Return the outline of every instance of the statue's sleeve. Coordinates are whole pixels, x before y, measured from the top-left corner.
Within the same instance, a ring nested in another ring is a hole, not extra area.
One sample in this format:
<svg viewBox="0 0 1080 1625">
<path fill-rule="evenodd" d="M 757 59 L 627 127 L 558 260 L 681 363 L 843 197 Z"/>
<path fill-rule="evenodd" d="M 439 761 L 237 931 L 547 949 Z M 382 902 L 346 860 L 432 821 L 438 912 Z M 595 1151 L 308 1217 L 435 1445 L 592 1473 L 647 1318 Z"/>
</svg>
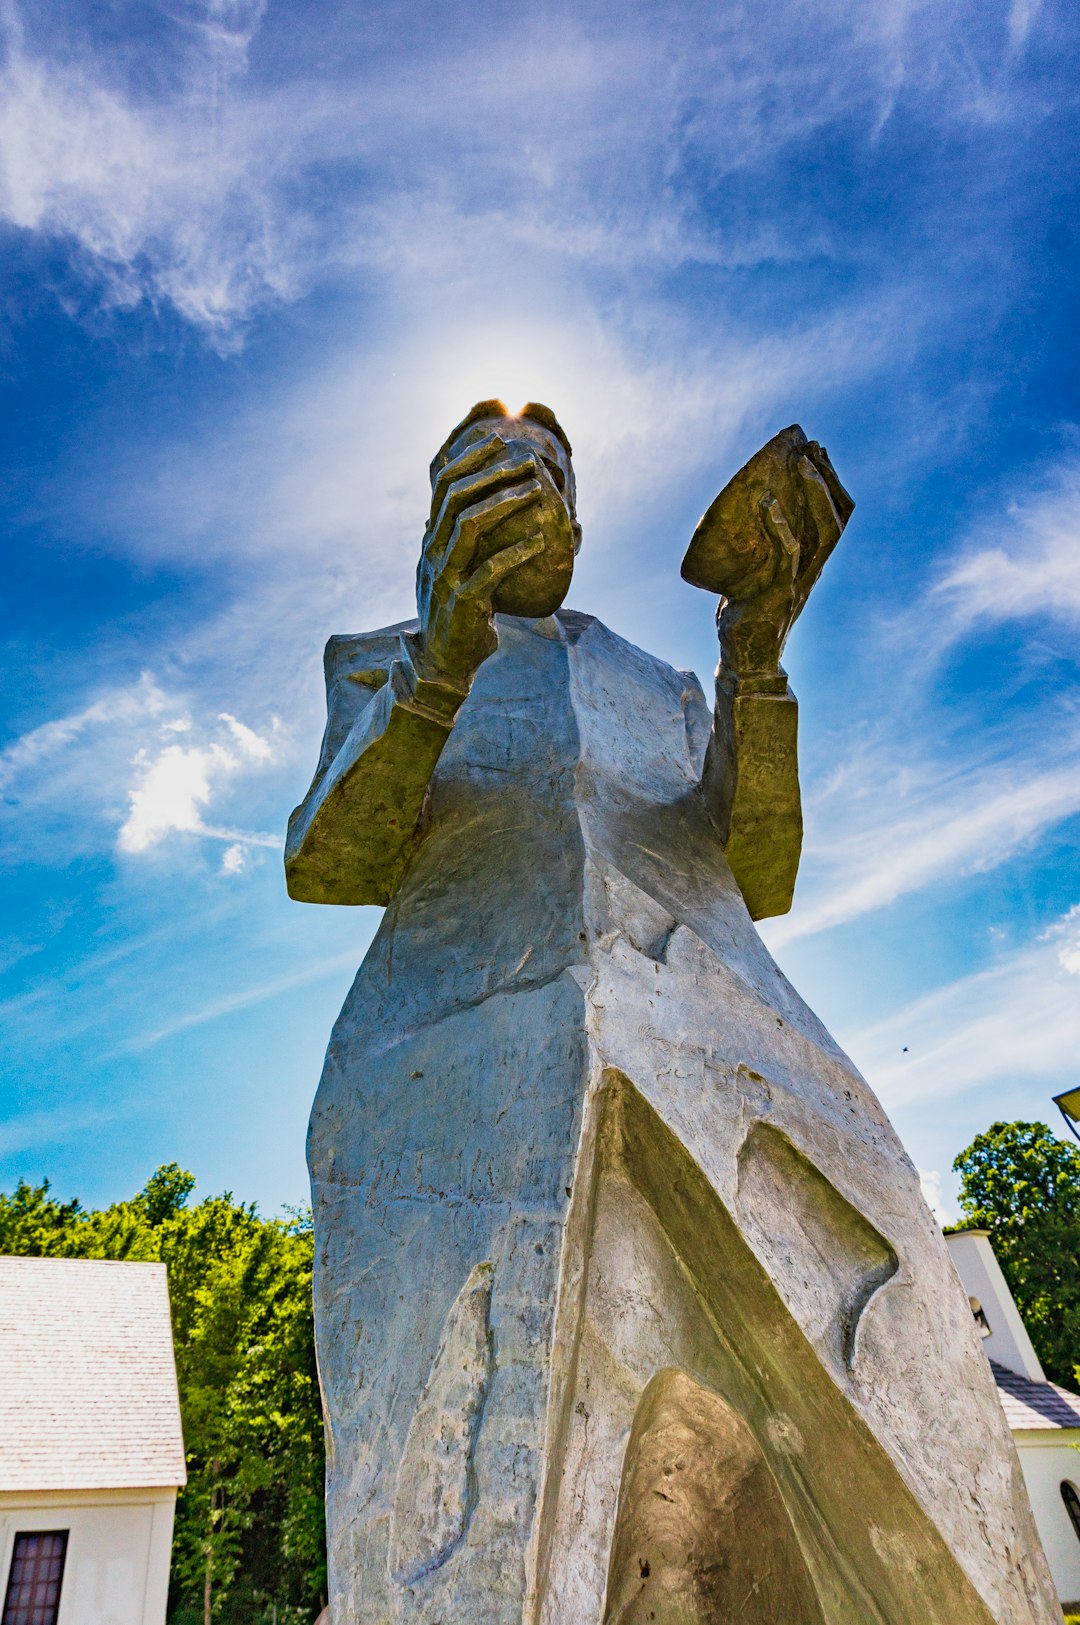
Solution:
<svg viewBox="0 0 1080 1625">
<path fill-rule="evenodd" d="M 722 667 L 717 674 L 714 724 L 705 759 L 702 788 L 724 844 L 729 864 L 753 920 L 784 914 L 790 909 L 802 848 L 802 820 L 797 751 L 798 706 L 782 668 L 776 674 L 741 678 Z"/>
<path fill-rule="evenodd" d="M 366 636 L 331 638 L 326 649 L 327 723 L 319 762 L 309 793 L 290 818 L 284 857 L 288 892 L 295 900 L 319 903 L 384 905 L 391 900 L 418 840 L 429 782 L 468 687 L 429 683 L 418 676 L 414 661 L 415 633 L 408 626 Z"/>
<path fill-rule="evenodd" d="M 703 777 L 703 789 L 725 845 L 728 862 L 754 920 L 789 911 L 803 844 L 797 749 L 798 709 L 780 660 L 788 636 L 854 510 L 854 502 L 841 483 L 825 449 L 795 423 L 774 436 L 729 480 L 697 525 L 681 567 L 684 579 L 719 596 L 717 623 L 722 659 L 717 673 L 715 719 Z"/>
</svg>

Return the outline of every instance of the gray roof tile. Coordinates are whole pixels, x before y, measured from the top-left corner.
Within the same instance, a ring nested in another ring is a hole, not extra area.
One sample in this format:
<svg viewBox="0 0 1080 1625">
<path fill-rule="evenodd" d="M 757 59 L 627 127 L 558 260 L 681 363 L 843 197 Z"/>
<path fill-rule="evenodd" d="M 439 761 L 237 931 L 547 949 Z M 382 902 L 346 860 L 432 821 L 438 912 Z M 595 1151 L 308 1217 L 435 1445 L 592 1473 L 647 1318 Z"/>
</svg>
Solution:
<svg viewBox="0 0 1080 1625">
<path fill-rule="evenodd" d="M 186 1478 L 165 1266 L 161 1264 L 75 1259 L 0 1257 L 0 1491 L 181 1486 Z"/>
<path fill-rule="evenodd" d="M 1020 1375 L 991 1360 L 990 1363 L 1010 1429 L 1016 1431 L 1060 1429 L 1080 1429 L 1080 1397 L 1049 1382 L 1038 1382 Z"/>
</svg>

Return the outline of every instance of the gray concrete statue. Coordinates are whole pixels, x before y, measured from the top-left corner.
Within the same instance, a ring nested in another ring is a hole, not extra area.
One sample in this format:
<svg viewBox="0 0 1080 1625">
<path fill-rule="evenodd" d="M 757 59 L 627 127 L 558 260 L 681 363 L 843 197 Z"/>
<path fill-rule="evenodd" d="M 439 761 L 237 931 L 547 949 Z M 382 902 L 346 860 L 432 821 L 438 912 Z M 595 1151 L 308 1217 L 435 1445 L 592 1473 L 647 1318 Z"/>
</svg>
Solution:
<svg viewBox="0 0 1080 1625">
<path fill-rule="evenodd" d="M 313 786 L 291 821 L 285 862 L 290 894 L 301 901 L 386 905 L 383 921 L 333 1032 L 311 1123 L 318 1346 L 328 1428 L 328 1515 L 333 1625 L 827 1625 L 1039 1625 L 1059 1617 L 1009 1436 L 969 1310 L 912 1167 L 870 1089 L 773 963 L 751 922 L 789 907 L 801 843 L 794 701 L 779 663 L 785 638 L 853 507 L 822 448 L 794 427 L 775 437 L 723 491 L 695 532 L 683 574 L 722 597 L 715 712 L 692 674 L 674 671 L 583 613 L 561 610 L 579 538 L 569 442 L 549 409 L 482 403 L 454 430 L 432 465 L 433 500 L 418 571 L 418 620 L 327 645 L 328 726 Z"/>
</svg>

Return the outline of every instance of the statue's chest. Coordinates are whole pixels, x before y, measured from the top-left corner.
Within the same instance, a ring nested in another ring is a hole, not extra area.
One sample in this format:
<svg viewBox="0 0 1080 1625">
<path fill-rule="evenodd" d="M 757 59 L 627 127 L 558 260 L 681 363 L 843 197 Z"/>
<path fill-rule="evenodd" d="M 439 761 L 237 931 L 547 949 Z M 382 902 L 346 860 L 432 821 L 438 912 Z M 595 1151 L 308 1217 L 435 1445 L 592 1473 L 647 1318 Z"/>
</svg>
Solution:
<svg viewBox="0 0 1080 1625">
<path fill-rule="evenodd" d="M 557 816 L 560 803 L 590 801 L 610 789 L 664 801 L 680 796 L 699 774 L 687 733 L 685 684 L 679 675 L 617 639 L 595 622 L 581 638 L 571 641 L 561 636 L 554 622 L 532 623 L 500 620 L 500 647 L 480 670 L 442 756 L 432 784 L 428 821 L 449 815 L 479 798 L 534 800 L 536 817 Z M 555 627 L 550 634 L 536 628 Z"/>
<path fill-rule="evenodd" d="M 441 757 L 432 786 L 430 808 L 432 819 L 456 805 L 464 792 L 470 797 L 518 793 L 535 794 L 575 769 L 579 759 L 580 742 L 574 714 L 566 645 L 558 638 L 539 635 L 511 622 L 500 624 L 500 647 L 480 669 Z"/>
</svg>

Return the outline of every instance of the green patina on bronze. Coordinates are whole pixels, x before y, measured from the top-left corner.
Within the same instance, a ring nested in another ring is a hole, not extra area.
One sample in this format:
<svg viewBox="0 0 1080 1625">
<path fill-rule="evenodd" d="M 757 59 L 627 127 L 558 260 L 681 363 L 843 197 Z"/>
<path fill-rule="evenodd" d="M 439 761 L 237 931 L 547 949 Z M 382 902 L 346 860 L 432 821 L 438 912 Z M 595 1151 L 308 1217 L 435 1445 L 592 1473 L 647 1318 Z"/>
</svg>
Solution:
<svg viewBox="0 0 1080 1625">
<path fill-rule="evenodd" d="M 802 827 L 797 748 L 797 705 L 780 663 L 785 643 L 854 507 L 823 448 L 795 424 L 772 438 L 726 485 L 699 522 L 682 564 L 683 579 L 721 597 L 717 620 L 722 657 L 717 674 L 715 724 L 703 781 L 733 871 L 754 920 L 786 913 L 790 908 L 801 854 Z"/>
<path fill-rule="evenodd" d="M 291 819 L 285 862 L 290 896 L 306 902 L 386 905 L 392 898 L 423 834 L 425 801 L 438 761 L 480 664 L 496 648 L 495 612 L 534 617 L 553 614 L 565 599 L 580 538 L 569 442 L 548 408 L 532 404 L 514 418 L 497 401 L 481 402 L 455 429 L 432 463 L 432 503 L 418 577 L 419 627 L 388 650 L 386 667 L 349 673 L 364 695 L 353 728 L 332 763 L 325 748 L 313 791 Z M 822 448 L 794 425 L 772 438 L 723 489 L 698 525 L 682 565 L 684 579 L 719 595 L 720 666 L 717 675 L 715 719 L 701 786 L 752 919 L 783 914 L 790 908 L 801 853 L 802 827 L 797 750 L 797 705 L 779 662 L 786 638 L 854 506 Z"/>
</svg>

